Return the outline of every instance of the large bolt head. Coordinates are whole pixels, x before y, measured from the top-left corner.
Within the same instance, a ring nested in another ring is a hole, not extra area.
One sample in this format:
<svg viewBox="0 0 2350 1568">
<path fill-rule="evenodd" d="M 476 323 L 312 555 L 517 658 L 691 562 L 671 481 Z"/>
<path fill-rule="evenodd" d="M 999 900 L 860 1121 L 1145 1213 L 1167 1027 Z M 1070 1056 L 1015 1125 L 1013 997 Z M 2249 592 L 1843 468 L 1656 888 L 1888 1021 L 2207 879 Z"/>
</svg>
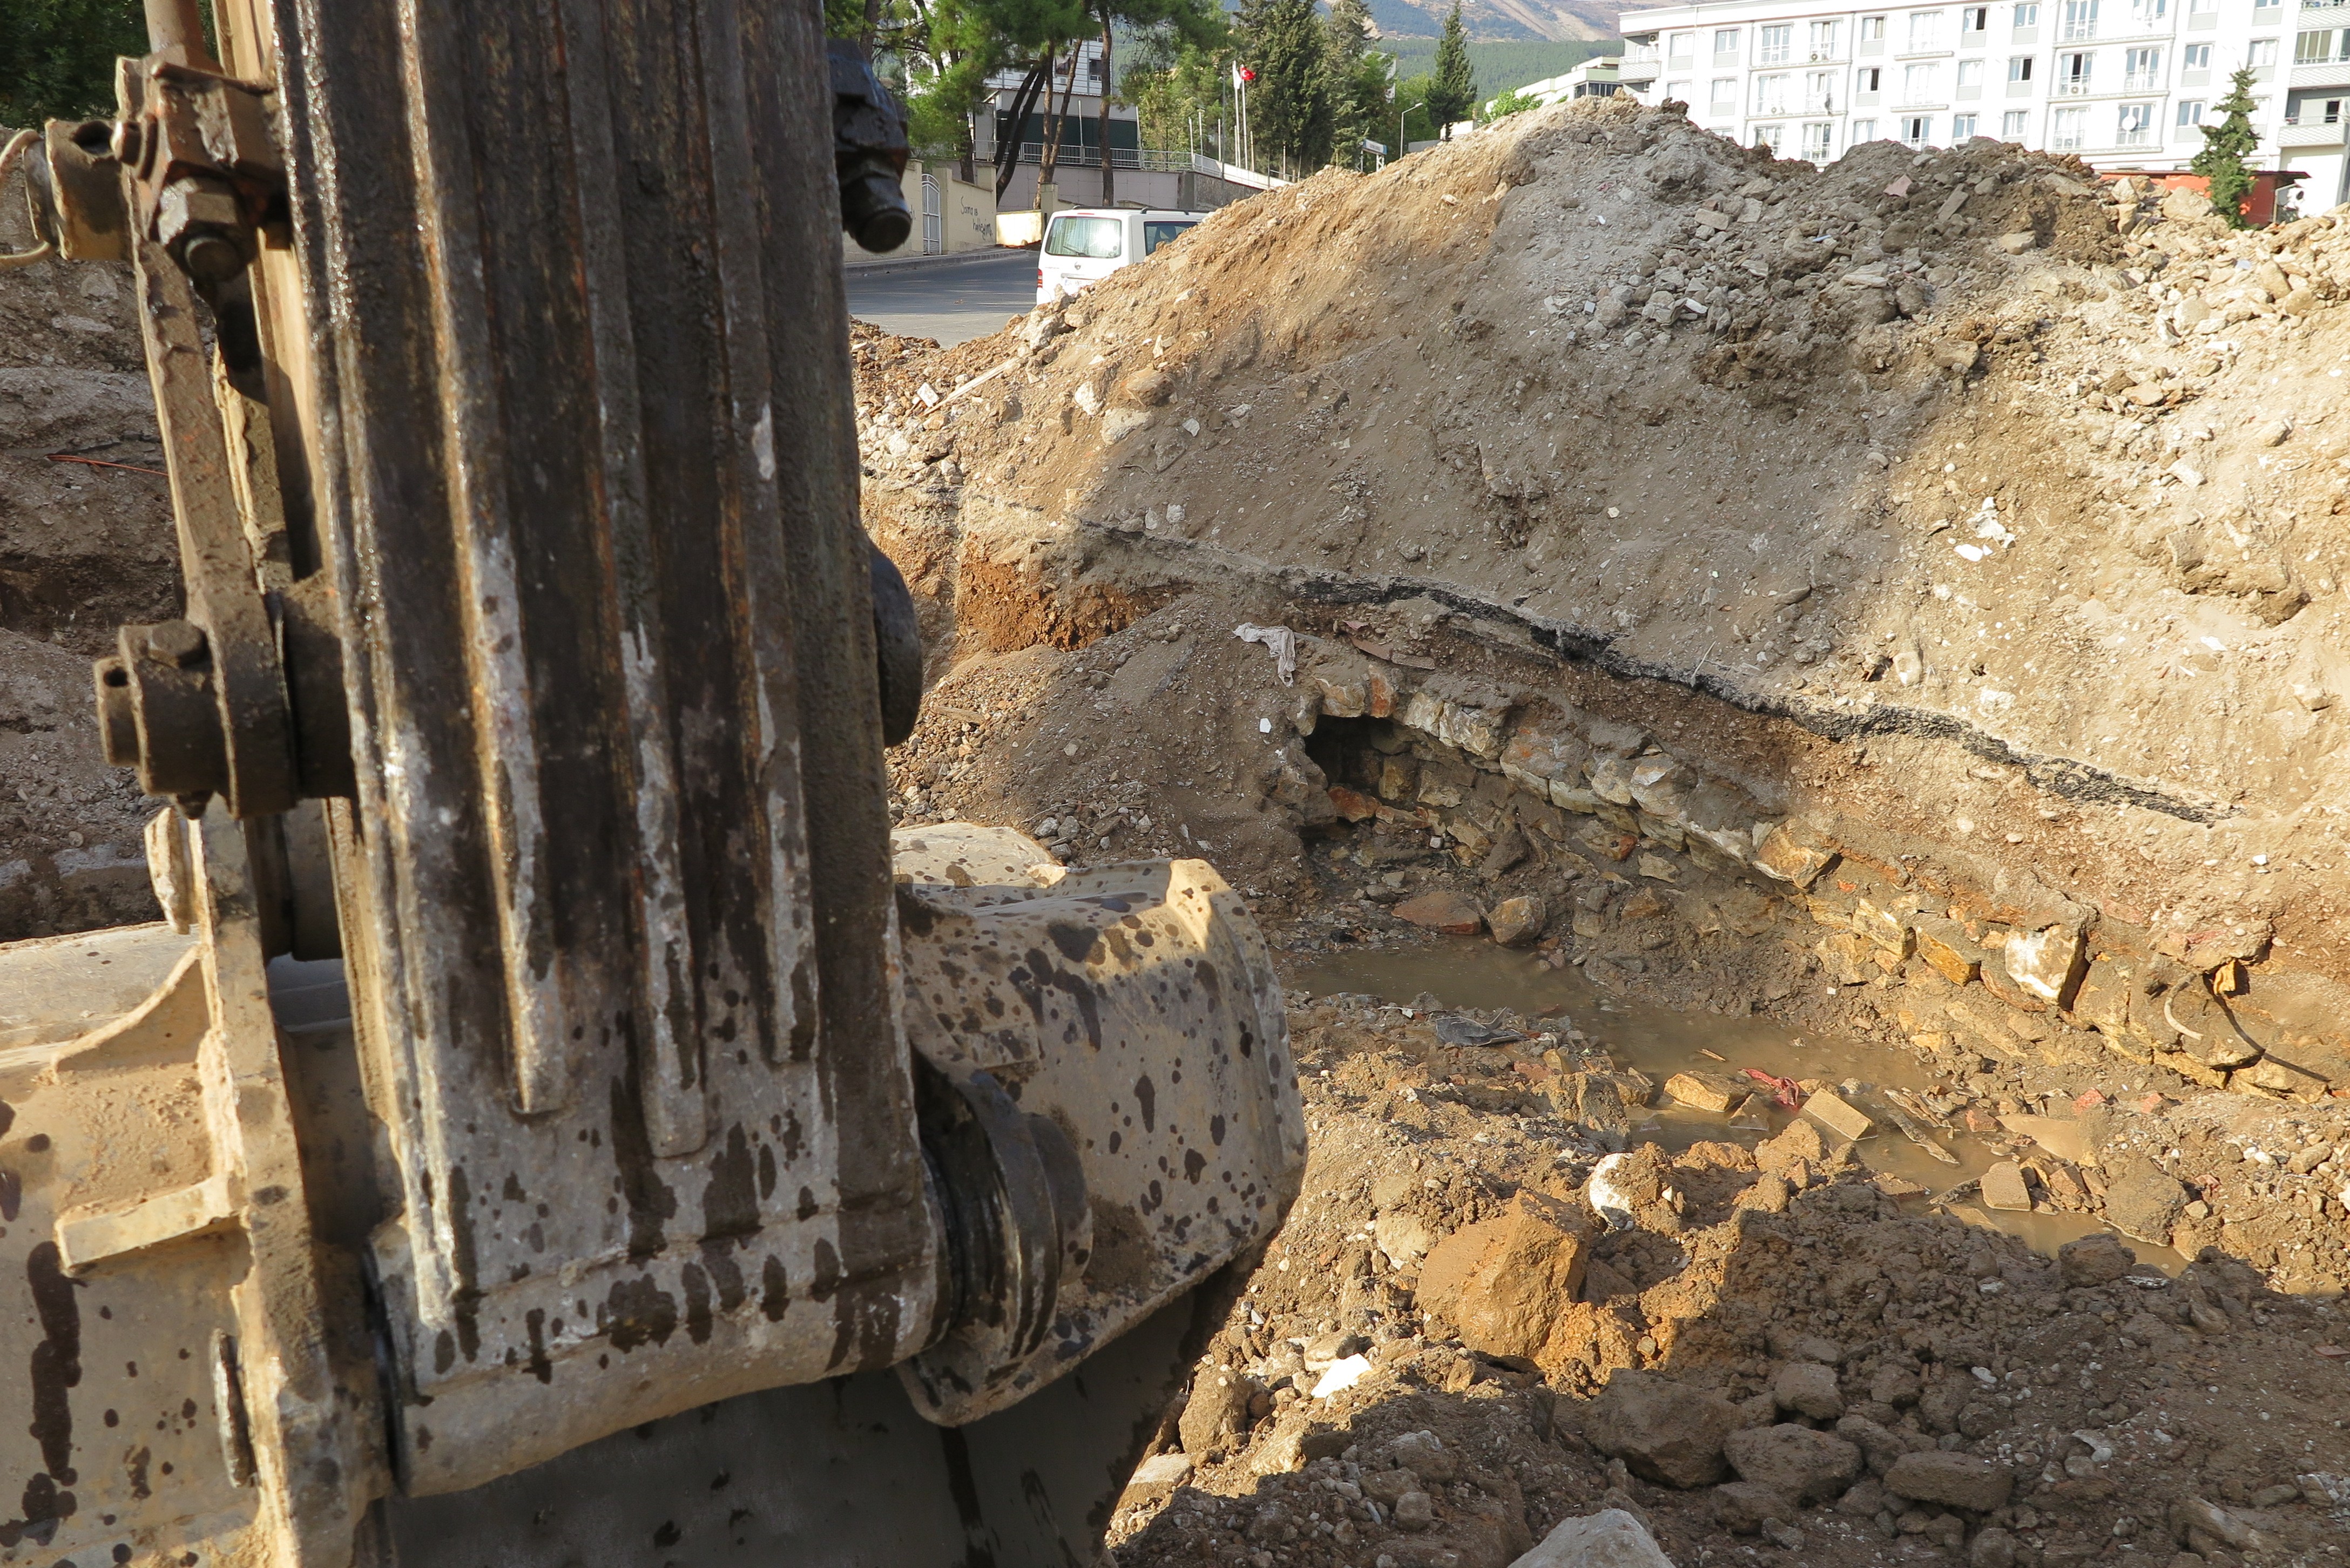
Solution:
<svg viewBox="0 0 2350 1568">
<path fill-rule="evenodd" d="M 156 237 L 189 275 L 199 282 L 218 285 L 236 276 L 251 260 L 251 239 L 244 226 L 242 212 L 234 193 L 220 182 L 203 177 L 181 177 L 165 188 L 156 208 Z"/>
<path fill-rule="evenodd" d="M 191 234 L 182 245 L 180 256 L 183 269 L 198 283 L 219 285 L 235 277 L 245 266 L 245 259 L 234 240 L 217 233 Z"/>
<path fill-rule="evenodd" d="M 203 628 L 187 620 L 172 620 L 148 628 L 145 650 L 151 658 L 176 668 L 189 668 L 202 659 L 207 651 L 207 639 Z"/>
</svg>

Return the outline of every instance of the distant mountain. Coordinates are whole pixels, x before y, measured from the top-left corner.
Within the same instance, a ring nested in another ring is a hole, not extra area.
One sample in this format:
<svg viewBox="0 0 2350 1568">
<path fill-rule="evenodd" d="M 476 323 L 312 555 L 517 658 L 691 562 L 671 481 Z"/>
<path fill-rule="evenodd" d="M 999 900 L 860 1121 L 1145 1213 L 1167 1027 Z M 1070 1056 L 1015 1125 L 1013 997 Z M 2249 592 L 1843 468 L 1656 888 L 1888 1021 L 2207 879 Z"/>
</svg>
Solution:
<svg viewBox="0 0 2350 1568">
<path fill-rule="evenodd" d="M 1477 94 L 1481 100 L 1534 81 L 1558 77 L 1595 54 L 1616 54 L 1621 47 L 1614 40 L 1473 39 L 1468 47 Z M 1399 80 L 1431 72 L 1438 38 L 1389 33 L 1383 36 L 1372 47 L 1397 57 Z"/>
<path fill-rule="evenodd" d="M 1657 0 L 1636 5 L 1627 0 L 1463 0 L 1463 20 L 1471 37 L 1482 39 L 1601 40 L 1617 36 L 1617 18 L 1623 11 L 1653 5 Z M 1451 9 L 1451 0 L 1369 0 L 1374 20 L 1383 34 L 1422 36 L 1438 36 Z"/>
</svg>

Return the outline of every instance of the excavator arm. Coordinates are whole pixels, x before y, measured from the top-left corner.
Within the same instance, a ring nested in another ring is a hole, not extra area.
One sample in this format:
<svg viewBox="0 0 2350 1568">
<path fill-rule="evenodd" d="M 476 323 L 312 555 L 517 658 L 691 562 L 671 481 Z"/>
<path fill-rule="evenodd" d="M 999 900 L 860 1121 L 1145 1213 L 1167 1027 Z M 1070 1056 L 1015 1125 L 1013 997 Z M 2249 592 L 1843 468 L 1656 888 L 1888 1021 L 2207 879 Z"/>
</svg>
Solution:
<svg viewBox="0 0 2350 1568">
<path fill-rule="evenodd" d="M 208 39 L 191 0 L 150 0 L 151 55 L 120 62 L 116 119 L 47 126 L 30 157 L 35 223 L 61 262 L 126 262 L 134 276 L 187 582 L 184 619 L 125 628 L 95 678 L 108 754 L 165 801 L 147 836 L 164 924 L 0 948 L 1 1366 L 22 1418 L 1 1426 L 0 1559 L 345 1564 L 717 1563 L 767 1550 L 805 1563 L 1082 1563 L 1232 1287 L 1297 1190 L 1305 1137 L 1270 956 L 1239 897 L 1200 861 L 1066 869 L 1017 833 L 958 826 L 891 835 L 882 754 L 912 720 L 910 618 L 861 529 L 838 231 L 902 235 L 902 122 L 861 60 L 827 56 L 816 5 L 652 0 L 518 7 L 473 0 L 219 0 Z"/>
</svg>

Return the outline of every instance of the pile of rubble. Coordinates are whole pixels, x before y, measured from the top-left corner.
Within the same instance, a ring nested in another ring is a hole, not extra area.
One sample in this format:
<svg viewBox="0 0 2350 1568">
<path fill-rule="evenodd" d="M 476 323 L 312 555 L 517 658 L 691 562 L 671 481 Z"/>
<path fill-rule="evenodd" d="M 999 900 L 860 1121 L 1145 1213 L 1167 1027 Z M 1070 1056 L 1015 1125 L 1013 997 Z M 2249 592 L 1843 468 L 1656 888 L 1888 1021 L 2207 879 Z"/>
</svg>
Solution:
<svg viewBox="0 0 2350 1568">
<path fill-rule="evenodd" d="M 1983 1568 L 2079 1563 L 2113 1554 L 2180 1564 L 2334 1561 L 2350 1521 L 2345 1319 L 2335 1303 L 2267 1293 L 2249 1271 L 2210 1251 L 2172 1279 L 2103 1233 L 2041 1257 L 2014 1240 L 1896 1199 L 1860 1146 L 1803 1116 L 1751 1148 L 1716 1138 L 1669 1156 L 1652 1143 L 1617 1155 L 1523 1071 L 1564 1049 L 1587 1060 L 1604 1043 L 1504 1017 L 1478 1031 L 1340 995 L 1294 1013 L 1315 1146 L 1305 1196 L 1196 1373 L 1190 1399 L 1123 1501 L 1114 1539 L 1119 1563 L 1500 1567 L 1565 1520 L 1623 1509 L 1683 1565 L 1765 1551 L 1791 1563 L 1849 1565 L 1943 1556 Z M 1492 1046 L 1445 1043 L 1474 1032 L 1519 1041 Z"/>
</svg>

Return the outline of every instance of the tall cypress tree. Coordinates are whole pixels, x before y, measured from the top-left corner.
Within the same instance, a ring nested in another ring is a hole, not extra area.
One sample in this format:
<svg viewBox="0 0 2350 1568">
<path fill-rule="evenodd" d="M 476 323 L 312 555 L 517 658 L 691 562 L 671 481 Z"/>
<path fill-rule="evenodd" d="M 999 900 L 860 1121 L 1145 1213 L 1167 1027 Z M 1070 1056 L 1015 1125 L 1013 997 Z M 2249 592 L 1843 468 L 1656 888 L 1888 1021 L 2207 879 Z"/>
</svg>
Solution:
<svg viewBox="0 0 2350 1568">
<path fill-rule="evenodd" d="M 1245 0 L 1239 16 L 1244 58 L 1258 77 L 1249 89 L 1250 119 L 1259 151 L 1277 157 L 1290 173 L 1302 175 L 1327 162 L 1333 137 L 1333 99 L 1325 40 L 1313 0 Z"/>
<path fill-rule="evenodd" d="M 2242 67 L 2232 74 L 2230 91 L 2217 106 L 2224 117 L 2219 125 L 2201 128 L 2206 145 L 2190 161 L 2190 170 L 2207 179 L 2212 212 L 2233 227 L 2247 227 L 2241 210 L 2244 198 L 2251 192 L 2255 181 L 2244 159 L 2257 148 L 2258 139 L 2249 118 L 2257 107 L 2251 97 L 2254 70 Z"/>
<path fill-rule="evenodd" d="M 1368 0 L 1332 0 L 1326 24 L 1328 71 L 1333 99 L 1334 151 L 1339 162 L 1351 167 L 1359 165 L 1362 140 L 1368 139 L 1384 142 L 1395 134 L 1390 108 L 1389 57 L 1373 53 L 1368 47 L 1373 26 Z"/>
<path fill-rule="evenodd" d="M 1447 18 L 1434 58 L 1433 77 L 1427 98 L 1428 111 L 1439 126 L 1439 135 L 1450 135 L 1446 128 L 1467 116 L 1478 100 L 1474 75 L 1468 53 L 1460 2 L 1456 1 Z"/>
</svg>

